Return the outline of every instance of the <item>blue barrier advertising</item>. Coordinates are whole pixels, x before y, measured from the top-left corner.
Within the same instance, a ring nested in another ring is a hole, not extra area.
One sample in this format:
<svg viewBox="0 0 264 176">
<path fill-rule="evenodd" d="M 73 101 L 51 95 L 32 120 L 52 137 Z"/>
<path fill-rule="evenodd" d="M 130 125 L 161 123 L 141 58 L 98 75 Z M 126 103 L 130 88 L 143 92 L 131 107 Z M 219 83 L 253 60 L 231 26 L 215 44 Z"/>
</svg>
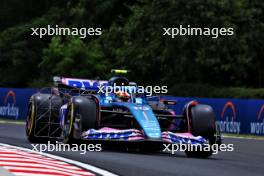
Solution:
<svg viewBox="0 0 264 176">
<path fill-rule="evenodd" d="M 264 100 L 248 99 L 235 99 L 201 98 L 189 98 L 169 96 L 161 96 L 161 98 L 173 100 L 177 100 L 177 105 L 169 107 L 176 111 L 176 114 L 181 114 L 183 108 L 186 103 L 192 100 L 195 100 L 203 104 L 207 104 L 212 106 L 215 112 L 216 116 L 216 121 L 220 129 L 224 133 L 243 134 L 264 135 Z M 23 120 L 26 118 L 28 101 L 31 95 L 37 92 L 37 89 L 28 89 L 6 88 L 0 88 L 0 118 L 3 118 L 15 120 Z"/>
<path fill-rule="evenodd" d="M 235 99 L 201 98 L 188 98 L 168 96 L 164 96 L 160 98 L 174 100 L 178 101 L 176 106 L 171 106 L 171 108 L 175 110 L 177 114 L 181 113 L 183 108 L 186 103 L 192 100 L 195 100 L 203 104 L 207 104 L 213 107 L 216 115 L 216 121 L 222 133 L 245 134 L 260 135 L 264 135 L 264 100 L 250 99 Z"/>
<path fill-rule="evenodd" d="M 7 88 L 0 88 L 0 118 L 3 118 L 15 120 L 22 120 L 26 118 L 27 111 L 27 107 L 28 101 L 31 95 L 36 92 L 36 89 L 27 89 Z"/>
</svg>

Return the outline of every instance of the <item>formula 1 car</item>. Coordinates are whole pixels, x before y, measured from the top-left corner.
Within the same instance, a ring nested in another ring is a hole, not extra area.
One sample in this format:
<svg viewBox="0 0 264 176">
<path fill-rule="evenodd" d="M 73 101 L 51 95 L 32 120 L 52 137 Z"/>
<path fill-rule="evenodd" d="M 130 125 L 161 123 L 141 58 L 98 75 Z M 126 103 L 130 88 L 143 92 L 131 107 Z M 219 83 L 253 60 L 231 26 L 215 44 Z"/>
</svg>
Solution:
<svg viewBox="0 0 264 176">
<path fill-rule="evenodd" d="M 206 145 L 221 144 L 221 138 L 215 124 L 214 112 L 211 106 L 200 104 L 194 100 L 186 104 L 181 115 L 176 115 L 174 111 L 167 107 L 176 105 L 177 102 L 158 98 L 155 100 L 151 99 L 143 93 L 139 93 L 136 91 L 136 84 L 121 76 L 114 76 L 109 81 L 80 79 L 60 77 L 54 77 L 55 87 L 50 89 L 50 91 L 43 92 L 32 95 L 29 101 L 26 129 L 27 138 L 31 142 L 35 142 L 41 139 L 49 140 L 52 139 L 59 139 L 65 143 L 73 143 L 80 140 L 97 141 L 106 141 L 131 143 L 152 142 L 151 146 L 166 143 L 177 144 L 181 143 L 186 144 L 197 144 Z M 186 151 L 187 156 L 200 157 L 209 157 L 213 151 L 202 151 Z M 111 93 L 105 93 L 106 88 L 119 86 L 119 90 Z M 135 88 L 134 92 L 130 91 L 121 91 L 120 87 L 125 88 Z"/>
</svg>

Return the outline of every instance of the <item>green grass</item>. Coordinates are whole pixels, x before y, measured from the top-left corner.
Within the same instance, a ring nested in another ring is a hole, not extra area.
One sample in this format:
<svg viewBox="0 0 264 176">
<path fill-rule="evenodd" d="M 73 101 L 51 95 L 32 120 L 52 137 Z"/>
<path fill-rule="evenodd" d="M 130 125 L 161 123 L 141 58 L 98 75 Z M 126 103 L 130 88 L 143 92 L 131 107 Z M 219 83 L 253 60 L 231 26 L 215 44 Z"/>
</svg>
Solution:
<svg viewBox="0 0 264 176">
<path fill-rule="evenodd" d="M 264 136 L 251 135 L 243 134 L 236 134 L 222 133 L 222 136 L 225 137 L 233 137 L 237 138 L 235 137 L 239 138 L 252 139 L 259 139 L 263 140 L 264 138 Z"/>
<path fill-rule="evenodd" d="M 0 122 L 0 124 L 6 124 L 4 123 L 11 124 L 15 124 L 24 125 L 27 123 L 25 121 L 21 120 L 16 120 L 18 121 L 12 120 L 1 119 Z"/>
</svg>

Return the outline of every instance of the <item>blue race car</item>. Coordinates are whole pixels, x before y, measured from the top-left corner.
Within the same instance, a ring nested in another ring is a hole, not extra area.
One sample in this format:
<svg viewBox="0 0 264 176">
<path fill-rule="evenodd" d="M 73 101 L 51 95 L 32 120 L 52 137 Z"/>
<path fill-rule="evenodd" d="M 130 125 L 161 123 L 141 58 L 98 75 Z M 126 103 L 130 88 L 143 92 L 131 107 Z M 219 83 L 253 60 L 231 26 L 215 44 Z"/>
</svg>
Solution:
<svg viewBox="0 0 264 176">
<path fill-rule="evenodd" d="M 79 79 L 59 77 L 54 77 L 54 81 L 56 86 L 49 91 L 33 94 L 29 102 L 26 129 L 27 138 L 31 143 L 40 140 L 61 139 L 64 143 L 73 143 L 80 140 L 97 141 L 103 142 L 108 141 L 116 143 L 132 143 L 137 145 L 150 143 L 152 147 L 167 143 L 174 144 L 182 144 L 221 145 L 221 138 L 215 124 L 214 111 L 210 106 L 199 104 L 194 100 L 186 104 L 181 115 L 176 115 L 174 111 L 168 107 L 176 106 L 176 102 L 168 100 L 160 99 L 159 96 L 155 97 L 149 97 L 142 93 L 138 93 L 136 84 L 133 82 L 129 82 L 126 77 L 116 76 L 107 81 Z M 205 157 L 209 157 L 213 151 L 202 151 L 186 151 L 187 156 Z M 118 91 L 108 92 L 106 91 L 118 86 Z"/>
</svg>

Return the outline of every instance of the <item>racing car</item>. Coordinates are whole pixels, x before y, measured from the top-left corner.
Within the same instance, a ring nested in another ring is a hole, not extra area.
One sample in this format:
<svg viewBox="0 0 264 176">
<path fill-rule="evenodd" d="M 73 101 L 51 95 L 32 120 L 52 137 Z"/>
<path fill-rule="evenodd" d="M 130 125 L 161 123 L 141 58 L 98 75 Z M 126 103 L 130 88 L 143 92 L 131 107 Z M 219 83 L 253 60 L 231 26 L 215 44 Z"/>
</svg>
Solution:
<svg viewBox="0 0 264 176">
<path fill-rule="evenodd" d="M 55 86 L 47 91 L 41 91 L 31 96 L 28 106 L 28 112 L 26 126 L 26 134 L 29 141 L 34 143 L 40 139 L 45 140 L 56 139 L 68 144 L 78 141 L 110 141 L 116 143 L 134 143 L 151 142 L 153 146 L 160 144 L 180 144 L 180 143 L 193 145 L 195 144 L 206 145 L 221 144 L 221 137 L 215 123 L 214 111 L 211 106 L 202 104 L 195 101 L 191 101 L 186 104 L 183 109 L 182 114 L 175 114 L 171 107 L 177 105 L 176 101 L 159 98 L 161 96 L 150 97 L 143 93 L 138 93 L 136 83 L 129 81 L 126 77 L 120 76 L 115 76 L 107 80 L 95 80 L 60 77 L 53 77 Z M 186 150 L 186 155 L 194 157 L 208 157 L 212 155 L 212 151 L 190 151 Z M 106 88 L 119 86 L 118 91 L 110 92 L 106 92 Z M 134 91 L 130 91 L 132 87 Z M 126 89 L 119 89 L 121 87 Z"/>
</svg>

